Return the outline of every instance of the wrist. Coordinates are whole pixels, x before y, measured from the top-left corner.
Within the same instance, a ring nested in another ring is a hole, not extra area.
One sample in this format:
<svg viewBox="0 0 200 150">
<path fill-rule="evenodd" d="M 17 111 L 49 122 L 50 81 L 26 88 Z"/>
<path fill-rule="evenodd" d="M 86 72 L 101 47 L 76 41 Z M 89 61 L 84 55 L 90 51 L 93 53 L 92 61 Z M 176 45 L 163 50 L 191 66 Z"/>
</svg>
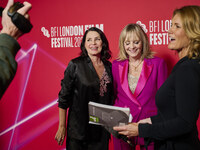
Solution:
<svg viewBox="0 0 200 150">
<path fill-rule="evenodd" d="M 59 124 L 59 128 L 63 128 L 64 127 L 65 129 L 66 125 L 67 124 Z"/>
<path fill-rule="evenodd" d="M 18 31 L 17 33 L 14 31 L 7 29 L 3 28 L 1 31 L 1 33 L 7 34 L 8 35 L 12 37 L 16 40 L 23 34 Z"/>
</svg>

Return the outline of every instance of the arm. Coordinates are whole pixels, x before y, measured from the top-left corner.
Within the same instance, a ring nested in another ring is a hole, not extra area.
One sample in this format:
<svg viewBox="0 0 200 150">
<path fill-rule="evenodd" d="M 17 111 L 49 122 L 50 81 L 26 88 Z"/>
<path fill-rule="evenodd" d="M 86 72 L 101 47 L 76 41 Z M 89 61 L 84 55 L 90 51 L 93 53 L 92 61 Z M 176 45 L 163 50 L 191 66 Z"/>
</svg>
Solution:
<svg viewBox="0 0 200 150">
<path fill-rule="evenodd" d="M 10 36 L 6 34 L 0 34 L 0 98 L 2 97 L 5 91 L 11 82 L 14 77 L 14 76 L 16 72 L 17 66 L 17 62 L 15 60 L 15 56 L 18 51 L 20 48 L 20 46 L 15 39 Z"/>
<path fill-rule="evenodd" d="M 74 73 L 75 75 L 75 66 L 71 61 L 65 71 L 64 78 L 61 82 L 61 87 L 62 85 L 61 91 L 59 93 L 59 98 L 58 102 L 59 110 L 59 124 L 57 132 L 55 136 L 55 140 L 57 141 L 59 145 L 62 145 L 65 137 L 66 135 L 66 120 L 67 114 L 66 116 L 67 110 L 68 107 L 69 109 L 71 101 L 73 100 L 72 95 L 73 97 L 73 86 L 75 78 Z"/>
<path fill-rule="evenodd" d="M 64 75 L 64 79 L 61 80 L 61 89 L 59 93 L 58 106 L 60 108 L 67 109 L 71 105 L 73 98 L 73 93 L 75 78 L 75 68 L 76 68 L 75 64 L 71 61 L 70 61 L 65 71 Z"/>
<path fill-rule="evenodd" d="M 3 95 L 5 91 L 13 79 L 16 72 L 17 67 L 17 63 L 15 60 L 15 56 L 20 48 L 20 46 L 16 40 L 22 35 L 21 31 L 19 31 L 16 27 L 11 21 L 10 17 L 7 15 L 7 11 L 12 4 L 13 6 L 13 0 L 9 0 L 6 7 L 5 8 L 2 15 L 2 23 L 3 29 L 1 30 L 0 37 L 0 100 Z M 28 2 L 24 3 L 25 6 L 18 10 L 20 14 L 26 15 L 31 6 Z"/>
<path fill-rule="evenodd" d="M 59 126 L 57 132 L 55 136 L 55 140 L 57 141 L 59 145 L 62 145 L 66 135 L 66 114 L 67 110 L 65 109 L 59 108 Z"/>
<path fill-rule="evenodd" d="M 139 124 L 139 136 L 144 137 L 150 137 L 155 139 L 162 140 L 173 137 L 180 136 L 184 134 L 186 134 L 190 132 L 196 128 L 196 122 L 198 118 L 199 110 L 199 104 L 200 106 L 199 97 L 200 99 L 199 86 L 200 82 L 199 75 L 191 65 L 185 65 L 179 67 L 176 73 L 175 80 L 175 93 L 176 109 L 177 113 L 176 117 L 172 118 L 172 119 L 160 122 L 155 122 L 153 118 L 152 119 L 152 125 L 148 124 Z"/>
</svg>

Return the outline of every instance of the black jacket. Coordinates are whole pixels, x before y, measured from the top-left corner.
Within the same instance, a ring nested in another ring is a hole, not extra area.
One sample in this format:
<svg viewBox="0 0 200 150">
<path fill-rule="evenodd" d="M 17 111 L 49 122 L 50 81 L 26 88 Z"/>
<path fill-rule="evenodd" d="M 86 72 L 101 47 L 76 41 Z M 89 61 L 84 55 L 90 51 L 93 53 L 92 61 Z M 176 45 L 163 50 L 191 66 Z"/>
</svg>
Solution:
<svg viewBox="0 0 200 150">
<path fill-rule="evenodd" d="M 59 107 L 65 109 L 69 108 L 68 120 L 67 135 L 72 138 L 80 140 L 88 140 L 86 139 L 98 140 L 103 129 L 102 127 L 94 125 L 88 125 L 89 118 L 88 113 L 88 102 L 91 101 L 106 104 L 112 104 L 112 82 L 111 63 L 107 61 L 103 61 L 106 70 L 111 80 L 111 82 L 107 84 L 107 91 L 102 98 L 99 94 L 100 85 L 99 78 L 95 70 L 89 57 L 79 57 L 70 61 L 66 70 L 65 69 L 64 78 L 61 82 L 62 89 L 59 93 Z"/>
<path fill-rule="evenodd" d="M 139 136 L 147 138 L 155 139 L 155 149 L 164 150 L 200 150 L 200 142 L 198 138 L 198 132 L 196 124 L 199 115 L 200 105 L 200 59 L 189 59 L 186 57 L 184 57 L 176 64 L 167 80 L 163 84 L 158 91 L 156 95 L 156 104 L 158 108 L 158 115 L 151 118 L 152 122 L 152 125 L 146 124 L 139 124 Z"/>
</svg>

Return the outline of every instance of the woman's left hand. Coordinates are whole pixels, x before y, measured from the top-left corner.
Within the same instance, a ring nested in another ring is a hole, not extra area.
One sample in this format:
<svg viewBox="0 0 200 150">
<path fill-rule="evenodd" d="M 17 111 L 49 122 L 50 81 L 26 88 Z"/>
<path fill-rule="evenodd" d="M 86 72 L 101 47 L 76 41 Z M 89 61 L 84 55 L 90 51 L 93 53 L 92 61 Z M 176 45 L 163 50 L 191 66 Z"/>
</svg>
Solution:
<svg viewBox="0 0 200 150">
<path fill-rule="evenodd" d="M 125 135 L 129 138 L 130 137 L 138 136 L 139 135 L 138 128 L 138 123 L 130 123 L 130 124 L 122 126 L 117 126 L 112 128 L 117 131 L 118 131 L 119 134 Z"/>
</svg>

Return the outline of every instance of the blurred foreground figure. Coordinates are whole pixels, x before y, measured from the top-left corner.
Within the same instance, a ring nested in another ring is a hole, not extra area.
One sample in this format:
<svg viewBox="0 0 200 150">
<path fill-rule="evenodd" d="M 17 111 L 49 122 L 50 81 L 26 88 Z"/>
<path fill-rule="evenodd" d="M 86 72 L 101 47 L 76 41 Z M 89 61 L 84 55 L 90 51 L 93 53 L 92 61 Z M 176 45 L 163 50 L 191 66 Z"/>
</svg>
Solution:
<svg viewBox="0 0 200 150">
<path fill-rule="evenodd" d="M 13 79 L 16 72 L 17 67 L 17 63 L 15 60 L 15 56 L 20 48 L 20 46 L 18 42 L 17 41 L 18 38 L 24 34 L 24 33 L 17 28 L 13 23 L 10 16 L 8 16 L 8 13 L 7 13 L 10 7 L 13 6 L 14 2 L 14 0 L 8 0 L 7 6 L 5 8 L 2 13 L 2 27 L 3 27 L 0 33 L 0 100 L 9 85 Z M 28 12 L 31 8 L 32 7 L 30 3 L 26 2 L 25 1 L 22 5 L 24 6 L 17 10 L 17 13 L 21 15 L 19 16 L 24 16 L 28 21 L 29 17 Z"/>
</svg>

